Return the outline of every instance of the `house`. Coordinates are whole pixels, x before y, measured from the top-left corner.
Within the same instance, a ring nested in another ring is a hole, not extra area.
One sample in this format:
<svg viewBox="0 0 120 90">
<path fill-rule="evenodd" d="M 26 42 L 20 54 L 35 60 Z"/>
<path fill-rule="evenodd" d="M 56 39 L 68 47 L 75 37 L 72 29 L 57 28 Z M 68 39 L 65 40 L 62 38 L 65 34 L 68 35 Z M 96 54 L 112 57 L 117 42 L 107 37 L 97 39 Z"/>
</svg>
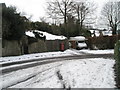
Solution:
<svg viewBox="0 0 120 90">
<path fill-rule="evenodd" d="M 102 30 L 92 29 L 94 30 L 90 30 L 90 31 L 92 35 L 92 37 L 107 36 L 111 36 L 112 35 L 112 31 L 110 30 L 105 30 L 107 29 Z"/>
</svg>

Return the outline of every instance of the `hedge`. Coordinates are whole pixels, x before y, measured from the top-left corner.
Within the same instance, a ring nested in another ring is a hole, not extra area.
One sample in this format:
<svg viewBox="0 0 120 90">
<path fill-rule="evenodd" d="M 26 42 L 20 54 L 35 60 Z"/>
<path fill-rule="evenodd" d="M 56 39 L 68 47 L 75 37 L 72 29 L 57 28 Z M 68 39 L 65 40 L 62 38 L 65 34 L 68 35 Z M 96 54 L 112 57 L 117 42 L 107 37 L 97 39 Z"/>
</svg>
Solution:
<svg viewBox="0 0 120 90">
<path fill-rule="evenodd" d="M 114 57 L 116 62 L 115 66 L 116 76 L 117 87 L 120 88 L 120 39 L 115 45 L 114 53 Z"/>
</svg>

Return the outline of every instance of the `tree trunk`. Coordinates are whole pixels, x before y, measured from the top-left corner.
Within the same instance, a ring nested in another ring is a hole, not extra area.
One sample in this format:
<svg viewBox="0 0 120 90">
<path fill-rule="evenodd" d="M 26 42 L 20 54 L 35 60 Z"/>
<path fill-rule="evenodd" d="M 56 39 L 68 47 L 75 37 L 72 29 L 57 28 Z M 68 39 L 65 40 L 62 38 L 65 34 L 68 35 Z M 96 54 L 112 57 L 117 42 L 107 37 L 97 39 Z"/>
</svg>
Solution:
<svg viewBox="0 0 120 90">
<path fill-rule="evenodd" d="M 116 23 L 112 29 L 112 35 L 116 35 L 117 33 L 117 25 Z"/>
</svg>

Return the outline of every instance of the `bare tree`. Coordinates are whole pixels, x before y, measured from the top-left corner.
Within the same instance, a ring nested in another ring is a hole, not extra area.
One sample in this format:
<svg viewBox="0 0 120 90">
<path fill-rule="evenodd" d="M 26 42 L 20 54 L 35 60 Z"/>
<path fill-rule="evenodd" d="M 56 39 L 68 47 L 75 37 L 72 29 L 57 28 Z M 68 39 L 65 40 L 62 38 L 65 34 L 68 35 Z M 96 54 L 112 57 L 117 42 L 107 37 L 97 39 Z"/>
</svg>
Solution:
<svg viewBox="0 0 120 90">
<path fill-rule="evenodd" d="M 95 6 L 94 4 L 86 1 L 87 0 L 83 1 L 81 0 L 80 2 L 76 2 L 76 0 L 55 0 L 48 2 L 48 5 L 47 10 L 50 17 L 51 18 L 55 20 L 57 20 L 59 17 L 59 19 L 63 19 L 64 21 L 64 27 L 67 34 L 68 34 L 67 25 L 69 23 L 67 19 L 68 19 L 69 16 L 71 16 L 77 19 L 74 20 L 77 20 L 78 25 L 77 26 L 79 33 L 81 33 L 80 30 L 82 30 L 84 21 L 86 20 L 84 19 L 88 19 L 88 15 L 90 18 L 90 14 L 93 14 L 94 9 L 95 10 L 94 6 Z"/>
<path fill-rule="evenodd" d="M 83 24 L 86 19 L 88 19 L 88 16 L 91 16 L 92 13 L 93 15 L 93 11 L 97 10 L 96 9 L 95 4 L 93 2 L 89 2 L 85 0 L 84 1 L 82 0 L 78 2 L 76 2 L 76 0 L 74 2 L 73 9 L 75 10 L 75 14 L 78 14 L 76 15 L 77 17 L 77 22 L 79 25 L 79 29 L 82 30 L 83 28 Z M 79 30 L 79 35 L 81 33 Z M 90 18 L 92 17 L 89 17 Z"/>
<path fill-rule="evenodd" d="M 56 18 L 63 19 L 64 20 L 64 24 L 68 23 L 67 22 L 67 15 L 71 13 L 71 4 L 73 3 L 72 0 L 55 0 L 48 2 L 47 12 L 51 18 L 55 19 Z"/>
<path fill-rule="evenodd" d="M 67 23 L 67 18 L 69 14 L 71 14 L 72 9 L 71 8 L 72 3 L 73 4 L 72 0 L 55 0 L 48 2 L 47 13 L 49 14 L 50 18 L 55 19 L 53 20 L 58 20 L 58 17 L 60 21 L 62 19 L 64 22 L 64 27 L 67 34 L 67 38 L 68 36 Z"/>
<path fill-rule="evenodd" d="M 39 17 L 40 21 L 43 22 L 47 22 L 46 17 Z"/>
<path fill-rule="evenodd" d="M 118 25 L 120 24 L 120 17 L 119 19 L 120 11 L 120 2 L 109 2 L 111 1 L 107 2 L 104 6 L 102 10 L 102 14 L 107 22 L 107 24 L 110 28 L 111 26 L 112 34 L 115 35 L 116 34 Z"/>
</svg>

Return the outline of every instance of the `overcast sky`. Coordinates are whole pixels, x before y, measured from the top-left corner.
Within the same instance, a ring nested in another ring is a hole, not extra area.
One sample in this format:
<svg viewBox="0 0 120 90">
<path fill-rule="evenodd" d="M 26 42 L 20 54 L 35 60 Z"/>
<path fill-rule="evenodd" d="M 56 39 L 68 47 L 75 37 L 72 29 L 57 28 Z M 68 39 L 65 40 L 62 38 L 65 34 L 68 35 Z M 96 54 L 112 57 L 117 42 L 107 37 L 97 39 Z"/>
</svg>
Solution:
<svg viewBox="0 0 120 90">
<path fill-rule="evenodd" d="M 37 21 L 38 20 L 39 22 L 39 17 L 45 17 L 46 15 L 45 9 L 46 7 L 46 2 L 49 0 L 0 0 L 0 3 L 4 3 L 2 2 L 6 3 L 7 7 L 8 6 L 12 5 L 17 7 L 18 9 L 18 11 L 23 12 L 24 12 L 28 15 L 32 15 L 32 20 Z M 98 8 L 98 12 L 96 13 L 99 13 L 101 9 L 101 8 L 106 1 L 109 1 L 107 0 L 90 0 L 88 1 L 93 1 L 97 4 Z"/>
<path fill-rule="evenodd" d="M 45 8 L 46 10 L 46 2 L 48 2 L 48 0 L 0 0 L 0 3 L 4 3 L 8 6 L 13 5 L 11 6 L 16 6 L 19 12 L 25 12 L 27 17 L 28 17 L 32 16 L 31 20 L 34 21 L 40 21 L 40 17 L 47 17 L 46 12 Z M 88 1 L 92 2 L 91 1 L 95 3 L 97 7 L 96 15 L 98 19 L 99 18 L 101 10 L 104 4 L 108 1 L 110 0 L 88 0 Z M 93 25 L 97 28 L 99 28 L 100 27 L 101 29 L 101 26 L 98 21 L 100 20 L 96 19 L 96 24 Z M 104 28 L 103 24 L 102 27 Z"/>
<path fill-rule="evenodd" d="M 11 6 L 16 6 L 19 12 L 24 12 L 28 15 L 32 15 L 32 20 L 37 21 L 35 20 L 39 20 L 39 17 L 44 17 L 45 15 L 45 5 L 47 0 L 0 0 L 0 4 L 2 2 L 3 4 L 3 2 L 8 6 L 13 5 Z"/>
</svg>

